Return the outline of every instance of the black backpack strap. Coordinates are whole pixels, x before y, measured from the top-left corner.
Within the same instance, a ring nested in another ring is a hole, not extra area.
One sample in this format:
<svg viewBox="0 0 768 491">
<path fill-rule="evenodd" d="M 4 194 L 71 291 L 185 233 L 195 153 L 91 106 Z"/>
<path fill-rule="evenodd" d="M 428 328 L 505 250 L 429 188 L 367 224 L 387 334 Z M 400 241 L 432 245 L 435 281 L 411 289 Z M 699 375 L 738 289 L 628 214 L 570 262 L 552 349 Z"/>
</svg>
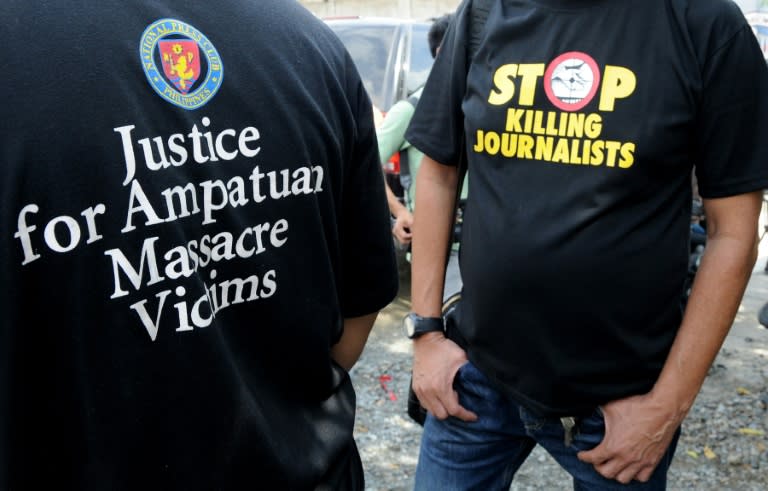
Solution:
<svg viewBox="0 0 768 491">
<path fill-rule="evenodd" d="M 471 2 L 470 7 L 470 16 L 467 35 L 466 59 L 467 75 L 468 75 L 474 57 L 478 50 L 484 34 L 485 28 L 494 0 L 467 0 Z M 462 139 L 464 150 L 461 154 L 459 165 L 459 180 L 457 188 L 456 198 L 457 204 L 460 198 L 460 195 L 467 169 L 467 157 L 465 135 L 463 135 Z M 463 159 L 463 166 L 461 165 Z"/>
<path fill-rule="evenodd" d="M 406 190 L 410 186 L 411 180 L 410 163 L 407 150 L 407 148 L 399 151 L 400 175 L 401 183 Z M 419 100 L 419 93 L 417 89 L 416 93 L 407 98 L 407 102 L 415 109 Z"/>
<path fill-rule="evenodd" d="M 493 5 L 493 0 L 471 0 L 470 11 L 470 19 L 468 29 L 467 66 L 468 68 L 475 54 L 476 54 L 483 36 L 486 23 L 491 9 Z"/>
<path fill-rule="evenodd" d="M 467 60 L 466 65 L 468 74 L 473 59 L 478 49 L 483 36 L 489 13 L 493 5 L 493 0 L 467 0 L 470 4 L 470 17 L 468 26 L 466 52 Z M 462 132 L 461 143 L 461 149 L 457 166 L 458 177 L 454 203 L 454 209 L 453 216 L 456 217 L 460 204 L 462 190 L 468 167 L 466 143 L 466 135 Z M 448 248 L 446 260 L 450 260 L 450 254 L 453 243 L 452 237 L 448 242 Z"/>
</svg>

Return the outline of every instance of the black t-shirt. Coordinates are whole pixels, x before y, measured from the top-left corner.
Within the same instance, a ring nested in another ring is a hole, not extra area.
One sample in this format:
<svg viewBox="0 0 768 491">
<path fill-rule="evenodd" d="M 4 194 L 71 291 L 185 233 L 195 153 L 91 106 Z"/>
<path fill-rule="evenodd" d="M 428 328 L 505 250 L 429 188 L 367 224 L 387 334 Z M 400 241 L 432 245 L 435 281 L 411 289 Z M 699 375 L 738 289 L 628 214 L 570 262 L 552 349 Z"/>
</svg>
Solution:
<svg viewBox="0 0 768 491">
<path fill-rule="evenodd" d="M 200 2 L 93 2 L 77 7 L 66 2 L 9 1 L 0 5 L 4 102 L 0 108 L 0 261 L 0 489 L 310 489 L 341 459 L 348 458 L 356 401 L 347 373 L 330 359 L 330 349 L 342 335 L 343 319 L 375 312 L 396 295 L 397 277 L 370 102 L 351 60 L 334 34 L 297 3 L 283 0 Z"/>
<path fill-rule="evenodd" d="M 703 198 L 725 197 L 768 187 L 768 72 L 753 34 L 735 4 L 722 0 L 567 0 L 495 1 L 467 77 L 465 42 L 469 13 L 463 8 L 445 40 L 407 135 L 408 141 L 440 163 L 456 164 L 462 132 L 466 129 L 470 182 L 463 232 L 461 259 L 465 306 L 460 330 L 469 342 L 469 357 L 519 402 L 544 413 L 583 412 L 613 399 L 650 390 L 659 374 L 681 320 L 680 298 L 686 269 L 691 200 L 690 177 L 694 164 Z"/>
</svg>

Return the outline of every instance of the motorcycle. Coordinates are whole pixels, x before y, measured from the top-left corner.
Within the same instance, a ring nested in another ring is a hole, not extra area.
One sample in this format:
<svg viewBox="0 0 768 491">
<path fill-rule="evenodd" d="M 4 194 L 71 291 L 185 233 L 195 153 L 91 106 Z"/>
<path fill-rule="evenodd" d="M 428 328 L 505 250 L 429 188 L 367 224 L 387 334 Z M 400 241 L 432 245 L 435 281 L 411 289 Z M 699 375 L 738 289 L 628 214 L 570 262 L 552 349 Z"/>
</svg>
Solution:
<svg viewBox="0 0 768 491">
<path fill-rule="evenodd" d="M 694 200 L 692 205 L 691 220 L 690 243 L 688 267 L 684 283 L 683 294 L 681 304 L 684 310 L 690 295 L 694 279 L 700 265 L 701 260 L 703 256 L 706 244 L 706 219 L 702 203 L 698 200 Z"/>
</svg>

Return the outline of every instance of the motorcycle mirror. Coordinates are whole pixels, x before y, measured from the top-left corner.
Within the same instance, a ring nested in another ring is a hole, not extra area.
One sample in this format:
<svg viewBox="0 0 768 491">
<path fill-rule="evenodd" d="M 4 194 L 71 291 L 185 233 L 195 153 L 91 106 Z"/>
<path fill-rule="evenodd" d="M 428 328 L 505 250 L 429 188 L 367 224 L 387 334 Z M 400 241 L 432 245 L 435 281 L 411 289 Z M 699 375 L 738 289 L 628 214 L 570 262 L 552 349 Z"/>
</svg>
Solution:
<svg viewBox="0 0 768 491">
<path fill-rule="evenodd" d="M 767 303 L 762 306 L 762 307 L 758 313 L 758 319 L 761 325 L 764 327 L 768 328 L 768 303 Z"/>
</svg>

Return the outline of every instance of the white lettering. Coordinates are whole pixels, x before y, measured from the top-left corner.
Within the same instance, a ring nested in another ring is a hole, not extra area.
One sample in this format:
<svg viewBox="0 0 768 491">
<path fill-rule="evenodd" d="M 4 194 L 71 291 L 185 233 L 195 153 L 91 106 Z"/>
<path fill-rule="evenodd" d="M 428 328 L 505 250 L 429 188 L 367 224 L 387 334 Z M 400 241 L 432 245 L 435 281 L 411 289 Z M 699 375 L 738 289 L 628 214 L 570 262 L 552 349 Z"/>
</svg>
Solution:
<svg viewBox="0 0 768 491">
<path fill-rule="evenodd" d="M 129 200 L 129 207 L 127 215 L 126 225 L 120 232 L 126 233 L 136 229 L 132 222 L 132 215 L 137 212 L 143 212 L 147 220 L 144 224 L 148 226 L 164 222 L 156 213 L 138 181 L 133 180 Z"/>
<path fill-rule="evenodd" d="M 146 299 L 136 303 L 130 306 L 138 315 L 141 321 L 153 342 L 156 340 L 159 328 L 161 315 L 166 298 L 171 292 L 170 290 L 166 290 L 157 294 L 158 304 L 155 320 L 153 321 L 146 309 L 145 305 L 147 301 Z"/>
<path fill-rule="evenodd" d="M 98 234 L 94 216 L 105 214 L 106 208 L 104 204 L 99 204 L 95 207 L 91 207 L 83 211 L 81 215 L 85 218 L 88 230 L 88 239 L 86 243 L 90 244 L 103 238 L 103 235 Z"/>
<path fill-rule="evenodd" d="M 80 227 L 74 218 L 67 216 L 59 216 L 50 221 L 45 228 L 44 233 L 45 242 L 51 250 L 61 253 L 65 253 L 74 249 L 79 243 L 81 235 Z M 66 245 L 62 245 L 56 236 L 55 229 L 59 223 L 64 224 L 69 234 L 68 241 L 70 242 Z"/>
<path fill-rule="evenodd" d="M 254 148 L 249 148 L 248 143 L 257 141 L 261 138 L 258 129 L 251 127 L 246 127 L 241 131 L 238 142 L 239 149 L 242 154 L 247 157 L 255 157 L 260 151 L 260 147 L 258 146 Z"/>
<path fill-rule="evenodd" d="M 114 284 L 114 291 L 110 298 L 113 299 L 128 295 L 128 291 L 124 290 L 121 286 L 120 279 L 120 271 L 122 271 L 133 286 L 135 290 L 140 290 L 144 274 L 144 268 L 146 263 L 150 278 L 146 285 L 149 286 L 164 280 L 164 277 L 160 276 L 155 253 L 154 244 L 160 238 L 154 237 L 145 240 L 143 244 L 141 255 L 139 271 L 134 268 L 120 249 L 112 249 L 104 252 L 105 255 L 110 256 L 112 260 Z"/>
<path fill-rule="evenodd" d="M 14 237 L 20 240 L 24 255 L 24 259 L 21 265 L 25 265 L 41 257 L 40 255 L 35 253 L 31 241 L 30 233 L 38 228 L 33 225 L 27 225 L 26 218 L 27 213 L 36 213 L 39 211 L 39 207 L 34 204 L 28 204 L 19 213 L 17 221 L 17 231 L 14 235 Z"/>
</svg>

